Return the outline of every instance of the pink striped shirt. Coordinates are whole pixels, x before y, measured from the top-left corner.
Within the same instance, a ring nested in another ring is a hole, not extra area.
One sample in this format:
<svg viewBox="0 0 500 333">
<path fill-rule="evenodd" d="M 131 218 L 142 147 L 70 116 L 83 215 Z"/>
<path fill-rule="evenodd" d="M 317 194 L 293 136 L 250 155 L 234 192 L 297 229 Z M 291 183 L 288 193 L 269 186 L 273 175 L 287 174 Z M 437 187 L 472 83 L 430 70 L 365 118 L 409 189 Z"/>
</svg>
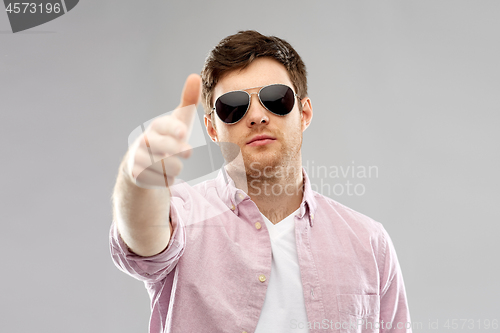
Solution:
<svg viewBox="0 0 500 333">
<path fill-rule="evenodd" d="M 271 270 L 272 252 L 269 234 L 258 208 L 246 193 L 234 186 L 234 182 L 221 170 L 217 178 L 192 187 L 184 183 L 172 187 L 171 215 L 174 231 L 166 251 L 150 257 L 142 257 L 131 252 L 121 238 L 113 222 L 110 232 L 110 249 L 113 260 L 119 269 L 144 282 L 150 296 L 152 312 L 149 331 L 153 333 L 202 332 L 254 332 L 263 306 Z M 322 332 L 404 332 L 411 333 L 410 318 L 402 275 L 394 247 L 386 231 L 380 223 L 312 190 L 304 169 L 304 193 L 299 212 L 295 217 L 295 238 L 308 323 L 292 321 L 281 332 L 293 332 L 294 328 L 306 326 L 311 333 Z"/>
</svg>

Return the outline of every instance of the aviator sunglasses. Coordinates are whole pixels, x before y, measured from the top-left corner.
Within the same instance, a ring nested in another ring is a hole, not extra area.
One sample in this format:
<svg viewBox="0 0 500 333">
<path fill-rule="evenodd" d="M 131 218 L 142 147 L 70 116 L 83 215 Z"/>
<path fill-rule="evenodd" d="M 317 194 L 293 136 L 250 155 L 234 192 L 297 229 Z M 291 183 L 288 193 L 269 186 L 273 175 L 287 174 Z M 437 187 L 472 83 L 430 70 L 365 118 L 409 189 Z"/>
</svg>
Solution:
<svg viewBox="0 0 500 333">
<path fill-rule="evenodd" d="M 226 124 L 234 124 L 240 121 L 245 115 L 250 107 L 251 99 L 251 95 L 257 94 L 261 103 L 267 110 L 276 115 L 280 116 L 284 116 L 291 112 L 295 104 L 295 97 L 300 98 L 289 86 L 282 84 L 273 84 L 265 86 L 249 88 L 245 90 L 260 88 L 257 93 L 249 93 L 244 90 L 230 91 L 218 97 L 213 108 L 208 115 L 210 115 L 215 111 L 219 118 Z"/>
</svg>

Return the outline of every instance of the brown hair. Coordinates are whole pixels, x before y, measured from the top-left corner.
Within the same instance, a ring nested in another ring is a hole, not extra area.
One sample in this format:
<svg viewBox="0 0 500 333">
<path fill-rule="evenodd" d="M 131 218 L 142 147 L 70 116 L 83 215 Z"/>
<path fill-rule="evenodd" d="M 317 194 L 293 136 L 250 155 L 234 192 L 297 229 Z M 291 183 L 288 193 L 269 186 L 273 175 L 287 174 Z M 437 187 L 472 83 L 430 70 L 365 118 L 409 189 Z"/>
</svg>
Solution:
<svg viewBox="0 0 500 333">
<path fill-rule="evenodd" d="M 258 57 L 269 57 L 274 59 L 285 66 L 288 72 L 292 83 L 296 92 L 300 98 L 307 96 L 307 74 L 305 65 L 299 55 L 287 41 L 274 36 L 265 36 L 254 30 L 246 30 L 222 39 L 210 52 L 206 60 L 201 73 L 202 81 L 202 103 L 207 115 L 212 108 L 212 101 L 214 88 L 220 79 L 226 74 L 235 70 L 242 70 Z"/>
</svg>

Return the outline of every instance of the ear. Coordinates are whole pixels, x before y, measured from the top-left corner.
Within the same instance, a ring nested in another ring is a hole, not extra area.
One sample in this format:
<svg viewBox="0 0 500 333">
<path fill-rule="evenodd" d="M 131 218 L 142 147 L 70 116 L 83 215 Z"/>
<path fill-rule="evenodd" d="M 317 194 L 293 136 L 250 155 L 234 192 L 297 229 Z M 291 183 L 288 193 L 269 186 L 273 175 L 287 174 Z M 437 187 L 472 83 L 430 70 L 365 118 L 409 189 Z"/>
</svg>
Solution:
<svg viewBox="0 0 500 333">
<path fill-rule="evenodd" d="M 300 100 L 300 102 L 302 105 L 301 117 L 302 131 L 304 132 L 309 126 L 312 120 L 313 114 L 313 110 L 311 100 L 309 97 L 305 97 Z"/>
<path fill-rule="evenodd" d="M 211 116 L 209 116 L 206 114 L 205 113 L 204 122 L 208 135 L 210 136 L 213 142 L 217 142 L 217 132 L 215 128 L 215 124 L 212 123 L 212 121 Z"/>
</svg>

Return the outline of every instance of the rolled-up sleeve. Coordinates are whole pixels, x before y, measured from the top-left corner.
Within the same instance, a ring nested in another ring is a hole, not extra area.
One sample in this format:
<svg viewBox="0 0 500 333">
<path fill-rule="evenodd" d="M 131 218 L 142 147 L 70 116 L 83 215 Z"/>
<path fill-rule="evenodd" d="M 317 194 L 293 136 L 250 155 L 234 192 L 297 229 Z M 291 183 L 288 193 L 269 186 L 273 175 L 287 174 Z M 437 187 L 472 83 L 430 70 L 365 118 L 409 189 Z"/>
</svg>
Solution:
<svg viewBox="0 0 500 333">
<path fill-rule="evenodd" d="M 380 288 L 380 323 L 384 325 L 381 327 L 380 332 L 412 333 L 409 311 L 405 289 L 402 272 L 398 260 L 394 246 L 386 230 L 382 228 L 382 258 Z"/>
<path fill-rule="evenodd" d="M 121 237 L 117 228 L 116 223 L 113 222 L 110 229 L 110 251 L 114 263 L 119 269 L 133 277 L 144 282 L 155 283 L 163 279 L 172 271 L 183 254 L 186 242 L 185 225 L 183 222 L 180 211 L 182 206 L 176 200 L 172 200 L 170 204 L 170 217 L 172 222 L 173 232 L 166 249 L 155 255 L 147 257 L 140 256 L 130 251 L 127 245 Z"/>
</svg>

